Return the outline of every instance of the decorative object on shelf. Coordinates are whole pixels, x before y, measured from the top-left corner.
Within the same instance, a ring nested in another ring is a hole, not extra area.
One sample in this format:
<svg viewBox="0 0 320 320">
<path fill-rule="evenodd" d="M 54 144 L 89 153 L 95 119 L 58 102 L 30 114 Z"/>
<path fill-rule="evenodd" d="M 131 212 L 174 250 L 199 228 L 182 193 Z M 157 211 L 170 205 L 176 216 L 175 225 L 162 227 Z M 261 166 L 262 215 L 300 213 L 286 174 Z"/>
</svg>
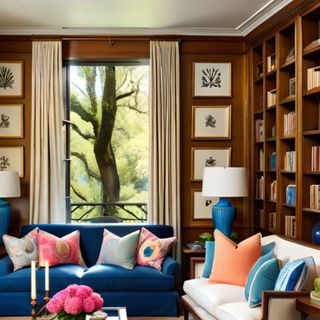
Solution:
<svg viewBox="0 0 320 320">
<path fill-rule="evenodd" d="M 289 96 L 295 96 L 295 90 L 296 82 L 296 78 L 294 77 L 292 78 L 290 78 L 289 81 Z"/>
<path fill-rule="evenodd" d="M 100 310 L 103 306 L 104 302 L 100 294 L 94 292 L 89 286 L 73 284 L 55 294 L 47 304 L 46 309 L 51 313 L 56 313 L 58 319 L 63 320 L 86 320 L 86 314 L 91 314 L 96 311 Z"/>
<path fill-rule="evenodd" d="M 271 72 L 271 71 L 275 70 L 276 66 L 276 57 L 274 53 L 272 54 L 271 55 L 267 57 L 267 72 Z"/>
<path fill-rule="evenodd" d="M 193 97 L 232 97 L 232 69 L 231 62 L 193 62 Z"/>
<path fill-rule="evenodd" d="M 315 278 L 314 283 L 314 288 L 315 290 L 310 292 L 310 296 L 311 300 L 315 302 L 320 303 L 320 277 L 316 277 L 318 278 Z"/>
<path fill-rule="evenodd" d="M 212 210 L 212 206 L 216 204 L 219 200 L 219 198 L 205 197 L 202 194 L 202 190 L 200 189 L 192 189 L 191 192 L 191 197 L 192 219 L 193 221 L 211 219 Z"/>
<path fill-rule="evenodd" d="M 201 233 L 198 237 L 198 242 L 200 242 L 204 247 L 206 242 L 207 241 L 213 241 L 214 237 L 212 236 L 214 235 L 208 232 L 205 232 Z"/>
<path fill-rule="evenodd" d="M 197 140 L 231 140 L 231 105 L 227 106 L 193 106 L 192 133 L 192 139 Z"/>
<path fill-rule="evenodd" d="M 288 184 L 286 188 L 286 204 L 289 205 L 296 205 L 296 185 L 292 184 Z"/>
<path fill-rule="evenodd" d="M 314 225 L 312 229 L 312 242 L 316 244 L 320 245 L 320 223 L 318 223 Z"/>
<path fill-rule="evenodd" d="M 0 61 L 0 97 L 15 98 L 23 97 L 23 61 Z"/>
<path fill-rule="evenodd" d="M 286 58 L 286 62 L 288 62 L 293 59 L 295 58 L 295 48 L 294 46 L 292 47 L 288 50 Z"/>
<path fill-rule="evenodd" d="M 0 171 L 16 171 L 20 174 L 19 175 L 20 178 L 24 177 L 24 150 L 23 146 L 7 146 L 5 147 L 0 147 Z"/>
<path fill-rule="evenodd" d="M 191 171 L 191 181 L 201 181 L 203 177 L 203 169 L 207 167 L 229 167 L 231 164 L 231 147 L 194 147 L 191 151 L 191 162 L 192 160 L 191 166 L 192 170 Z"/>
<path fill-rule="evenodd" d="M 202 242 L 201 244 L 199 241 L 196 241 L 192 243 L 186 243 L 186 245 L 189 249 L 194 250 L 202 250 L 203 248 Z"/>
<path fill-rule="evenodd" d="M 0 106 L 0 138 L 23 138 L 23 106 L 22 104 L 14 105 L 5 104 L 1 105 Z"/>
<path fill-rule="evenodd" d="M 0 171 L 0 229 L 0 244 L 3 245 L 3 240 L 2 236 L 8 232 L 10 221 L 11 211 L 11 207 L 9 203 L 2 198 L 20 197 L 20 181 L 18 172 L 12 171 Z"/>
<path fill-rule="evenodd" d="M 203 195 L 205 196 L 220 197 L 220 201 L 216 205 L 212 207 L 212 217 L 215 228 L 219 230 L 227 236 L 231 237 L 231 229 L 235 216 L 235 209 L 227 199 L 227 197 L 247 197 L 248 193 L 246 172 L 245 168 L 232 167 L 228 168 L 218 167 L 210 168 L 208 167 L 204 169 L 203 190 Z"/>
</svg>

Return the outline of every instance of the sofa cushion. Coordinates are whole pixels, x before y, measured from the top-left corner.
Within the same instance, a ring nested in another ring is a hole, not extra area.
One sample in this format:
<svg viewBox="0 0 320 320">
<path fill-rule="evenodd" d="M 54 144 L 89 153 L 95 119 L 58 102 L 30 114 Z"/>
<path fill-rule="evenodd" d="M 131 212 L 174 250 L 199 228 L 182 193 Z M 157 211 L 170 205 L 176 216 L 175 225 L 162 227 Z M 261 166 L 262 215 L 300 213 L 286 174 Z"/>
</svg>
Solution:
<svg viewBox="0 0 320 320">
<path fill-rule="evenodd" d="M 254 308 L 250 308 L 247 303 L 243 302 L 235 302 L 231 303 L 227 303 L 219 306 L 218 305 L 216 313 L 219 320 L 260 320 L 261 318 L 261 308 L 259 307 Z"/>
<path fill-rule="evenodd" d="M 126 269 L 119 266 L 108 264 L 98 264 L 88 269 L 84 274 L 81 280 L 81 284 L 90 286 L 96 291 L 168 291 L 174 289 L 174 277 L 166 275 L 154 268 L 148 267 L 140 267 L 138 266 L 133 269 Z"/>
<path fill-rule="evenodd" d="M 242 302 L 247 304 L 244 295 L 244 287 L 226 284 L 219 284 L 221 283 L 214 284 L 210 283 L 207 279 L 195 279 L 189 280 L 184 282 L 183 288 L 186 294 L 197 304 L 204 309 L 213 316 L 217 317 L 217 306 L 229 303 L 238 302 Z"/>
<path fill-rule="evenodd" d="M 61 266 L 50 267 L 50 291 L 54 292 L 60 290 L 64 288 L 70 284 L 80 284 L 80 280 L 86 268 L 82 266 L 76 265 L 61 265 Z M 31 272 L 30 267 L 18 270 L 5 276 L 0 277 L 0 291 L 31 291 L 31 283 L 30 278 Z M 44 279 L 45 273 L 44 269 L 37 269 L 37 288 L 42 291 L 44 291 Z"/>
</svg>

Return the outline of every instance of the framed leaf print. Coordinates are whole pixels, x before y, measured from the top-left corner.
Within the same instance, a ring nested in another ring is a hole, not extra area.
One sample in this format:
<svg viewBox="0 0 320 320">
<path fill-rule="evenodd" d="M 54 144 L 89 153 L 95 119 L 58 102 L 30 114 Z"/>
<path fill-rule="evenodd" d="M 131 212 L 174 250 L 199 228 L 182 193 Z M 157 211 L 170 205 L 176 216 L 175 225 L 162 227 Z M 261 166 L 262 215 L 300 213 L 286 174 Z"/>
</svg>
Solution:
<svg viewBox="0 0 320 320">
<path fill-rule="evenodd" d="M 206 197 L 202 195 L 202 190 L 200 189 L 192 189 L 191 192 L 191 200 L 192 220 L 208 220 L 212 221 L 212 208 L 219 200 L 219 198 L 215 197 Z"/>
<path fill-rule="evenodd" d="M 8 146 L 4 147 L 0 147 L 0 171 L 15 171 L 19 172 L 19 174 L 20 178 L 24 177 L 24 150 L 23 146 Z"/>
<path fill-rule="evenodd" d="M 0 61 L 0 97 L 16 98 L 23 97 L 23 61 Z"/>
<path fill-rule="evenodd" d="M 192 121 L 192 140 L 231 140 L 231 105 L 227 106 L 193 106 Z"/>
<path fill-rule="evenodd" d="M 23 105 L 21 104 L 14 105 L 6 104 L 0 104 L 0 138 L 23 138 Z"/>
<path fill-rule="evenodd" d="M 231 62 L 193 62 L 193 97 L 232 97 L 232 67 Z"/>
</svg>

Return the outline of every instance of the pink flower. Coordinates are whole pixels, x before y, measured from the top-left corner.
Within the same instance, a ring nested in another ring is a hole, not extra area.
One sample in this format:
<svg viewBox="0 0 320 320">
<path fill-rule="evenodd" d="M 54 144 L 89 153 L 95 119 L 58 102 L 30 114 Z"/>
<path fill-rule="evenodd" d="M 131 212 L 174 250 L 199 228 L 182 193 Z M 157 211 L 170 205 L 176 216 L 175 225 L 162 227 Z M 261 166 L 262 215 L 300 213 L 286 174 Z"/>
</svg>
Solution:
<svg viewBox="0 0 320 320">
<path fill-rule="evenodd" d="M 62 311 L 62 308 L 61 310 L 60 305 L 58 301 L 57 300 L 57 299 L 52 298 L 48 303 L 46 307 L 49 312 L 52 313 L 57 313 L 61 311 Z"/>
<path fill-rule="evenodd" d="M 94 301 L 95 305 L 95 310 L 100 310 L 103 306 L 104 302 L 101 296 L 100 295 L 100 294 L 93 292 L 91 295 L 91 299 Z"/>
<path fill-rule="evenodd" d="M 93 313 L 91 312 L 95 311 L 95 304 L 94 300 L 90 297 L 88 297 L 83 300 L 83 308 L 86 313 Z"/>
<path fill-rule="evenodd" d="M 72 298 L 67 298 L 64 304 L 64 312 L 72 315 L 76 315 L 82 312 L 83 310 L 83 304 L 82 299 L 81 299 L 78 297 L 70 297 Z"/>
<path fill-rule="evenodd" d="M 77 290 L 79 286 L 80 285 L 73 284 L 71 285 L 69 285 L 66 289 L 70 297 L 74 297 L 76 294 Z"/>
<path fill-rule="evenodd" d="M 86 299 L 84 298 L 90 297 L 93 292 L 93 290 L 89 287 L 84 285 L 80 285 L 77 290 L 76 295 L 76 297 L 78 297 L 82 299 Z"/>
</svg>

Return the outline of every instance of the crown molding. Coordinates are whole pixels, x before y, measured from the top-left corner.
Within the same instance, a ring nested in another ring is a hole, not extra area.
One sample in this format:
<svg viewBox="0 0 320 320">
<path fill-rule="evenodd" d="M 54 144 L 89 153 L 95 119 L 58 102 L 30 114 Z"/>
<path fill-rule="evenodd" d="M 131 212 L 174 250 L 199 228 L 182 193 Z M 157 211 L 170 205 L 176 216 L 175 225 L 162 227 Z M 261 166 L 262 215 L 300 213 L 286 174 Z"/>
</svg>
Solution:
<svg viewBox="0 0 320 320">
<path fill-rule="evenodd" d="M 245 37 L 253 30 L 263 23 L 268 19 L 294 0 L 270 0 L 268 3 L 253 14 L 247 19 L 235 28 L 110 28 L 98 27 L 89 28 L 74 27 L 46 28 L 0 28 L 0 35 L 22 35 L 26 36 L 35 35 L 71 35 L 75 36 L 86 35 L 94 36 L 111 35 L 115 36 L 126 35 L 170 35 L 193 36 L 236 36 Z"/>
</svg>

